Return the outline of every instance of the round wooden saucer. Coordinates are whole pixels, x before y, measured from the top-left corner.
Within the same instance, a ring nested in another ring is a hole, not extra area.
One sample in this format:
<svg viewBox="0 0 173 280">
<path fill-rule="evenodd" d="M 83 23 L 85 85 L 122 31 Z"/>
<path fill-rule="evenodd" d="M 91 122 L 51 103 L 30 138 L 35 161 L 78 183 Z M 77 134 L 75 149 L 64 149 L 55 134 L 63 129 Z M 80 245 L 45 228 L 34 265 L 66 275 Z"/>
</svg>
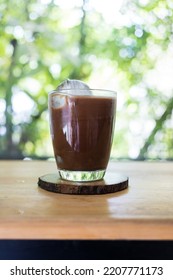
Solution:
<svg viewBox="0 0 173 280">
<path fill-rule="evenodd" d="M 90 182 L 75 182 L 63 180 L 60 177 L 58 173 L 54 174 L 47 174 L 40 177 L 39 176 L 38 185 L 39 187 L 45 190 L 57 193 L 68 194 L 81 194 L 79 195 L 86 194 L 101 194 L 112 193 L 120 191 L 126 189 L 128 186 L 128 177 L 123 175 L 109 172 L 106 172 L 106 174 L 103 180 L 96 181 Z"/>
</svg>

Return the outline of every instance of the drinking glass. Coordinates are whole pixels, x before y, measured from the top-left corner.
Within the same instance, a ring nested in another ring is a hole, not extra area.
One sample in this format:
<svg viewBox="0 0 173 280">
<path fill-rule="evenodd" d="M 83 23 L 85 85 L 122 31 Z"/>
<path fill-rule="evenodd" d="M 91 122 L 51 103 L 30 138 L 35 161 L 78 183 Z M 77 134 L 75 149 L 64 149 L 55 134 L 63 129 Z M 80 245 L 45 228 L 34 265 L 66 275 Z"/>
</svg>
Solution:
<svg viewBox="0 0 173 280">
<path fill-rule="evenodd" d="M 113 137 L 116 112 L 116 103 L 117 97 L 116 92 L 107 90 L 95 89 L 85 90 L 78 89 L 56 90 L 49 93 L 49 106 L 50 128 L 55 158 L 60 177 L 65 180 L 85 182 L 86 181 L 92 181 L 101 180 L 104 176 L 110 156 Z"/>
</svg>

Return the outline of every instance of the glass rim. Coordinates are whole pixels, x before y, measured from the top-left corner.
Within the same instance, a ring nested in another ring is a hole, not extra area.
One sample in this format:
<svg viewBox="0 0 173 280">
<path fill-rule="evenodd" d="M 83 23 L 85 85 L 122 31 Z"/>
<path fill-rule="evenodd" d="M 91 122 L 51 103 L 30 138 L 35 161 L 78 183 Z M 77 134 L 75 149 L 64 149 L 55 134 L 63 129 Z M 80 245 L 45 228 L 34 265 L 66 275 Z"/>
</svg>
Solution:
<svg viewBox="0 0 173 280">
<path fill-rule="evenodd" d="M 49 94 L 50 95 L 57 94 L 55 93 L 60 94 L 62 93 L 63 95 L 70 96 L 80 96 L 97 97 L 97 96 L 104 97 L 109 97 L 105 94 L 104 96 L 104 93 L 109 93 L 110 98 L 111 97 L 115 97 L 117 96 L 117 92 L 112 90 L 106 89 L 96 89 L 91 88 L 87 89 L 63 89 L 58 90 L 58 89 L 50 91 Z M 95 93 L 95 96 L 94 94 L 92 95 L 88 93 L 89 94 L 82 95 L 82 91 L 83 92 L 86 91 L 91 91 Z M 71 91 L 75 91 L 76 90 L 79 92 L 79 94 L 75 94 Z M 96 93 L 97 91 L 97 95 Z M 81 95 L 80 93 L 81 92 Z"/>
</svg>

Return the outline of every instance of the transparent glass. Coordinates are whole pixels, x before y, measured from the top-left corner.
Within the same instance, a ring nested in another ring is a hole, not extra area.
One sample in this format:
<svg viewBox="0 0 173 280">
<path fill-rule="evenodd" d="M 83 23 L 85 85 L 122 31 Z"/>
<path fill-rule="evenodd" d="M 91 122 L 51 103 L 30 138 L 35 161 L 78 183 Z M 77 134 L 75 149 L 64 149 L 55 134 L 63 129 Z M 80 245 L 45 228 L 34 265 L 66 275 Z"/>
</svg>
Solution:
<svg viewBox="0 0 173 280">
<path fill-rule="evenodd" d="M 116 103 L 117 97 L 115 92 L 107 90 L 95 90 L 97 89 L 84 90 L 74 89 L 70 90 L 52 91 L 49 95 L 49 104 L 50 128 L 54 152 L 56 162 L 59 173 L 62 179 L 73 181 L 80 181 L 80 182 L 101 180 L 104 176 L 110 156 L 112 142 L 113 138 L 116 110 Z"/>
</svg>

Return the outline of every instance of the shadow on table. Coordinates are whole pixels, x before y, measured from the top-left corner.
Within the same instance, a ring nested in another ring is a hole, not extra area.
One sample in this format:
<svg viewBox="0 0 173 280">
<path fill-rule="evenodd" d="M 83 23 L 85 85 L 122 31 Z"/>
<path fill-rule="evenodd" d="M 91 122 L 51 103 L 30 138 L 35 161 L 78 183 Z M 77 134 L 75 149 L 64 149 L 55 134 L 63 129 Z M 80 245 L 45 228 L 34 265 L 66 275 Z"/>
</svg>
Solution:
<svg viewBox="0 0 173 280">
<path fill-rule="evenodd" d="M 148 260 L 152 259 L 157 260 L 162 260 L 173 259 L 173 241 L 109 241 L 105 240 L 101 241 L 88 241 L 74 240 L 72 241 L 62 240 L 0 240 L 0 259 L 3 260 L 51 260 L 49 259 L 56 260 L 79 260 L 114 260 L 135 260 L 139 259 L 141 260 L 145 259 Z"/>
</svg>

